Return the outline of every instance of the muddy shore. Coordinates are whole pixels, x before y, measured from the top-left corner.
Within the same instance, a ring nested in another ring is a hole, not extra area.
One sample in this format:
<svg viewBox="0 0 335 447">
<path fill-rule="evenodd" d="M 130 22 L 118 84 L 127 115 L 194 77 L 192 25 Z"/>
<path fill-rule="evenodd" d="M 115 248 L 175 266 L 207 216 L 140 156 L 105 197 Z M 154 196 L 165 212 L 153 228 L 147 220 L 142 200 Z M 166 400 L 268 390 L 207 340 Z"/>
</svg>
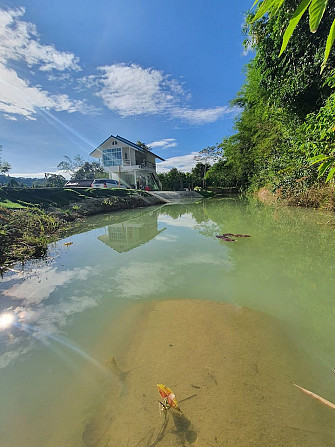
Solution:
<svg viewBox="0 0 335 447">
<path fill-rule="evenodd" d="M 302 371 L 308 367 L 307 361 L 295 350 L 293 342 L 287 339 L 278 323 L 265 314 L 232 305 L 204 301 L 186 300 L 172 300 L 141 304 L 137 303 L 125 313 L 118 323 L 120 331 L 125 326 L 133 328 L 126 337 L 119 353 L 112 353 L 107 363 L 110 373 L 110 380 L 104 384 L 104 398 L 84 425 L 82 439 L 85 446 L 127 446 L 131 447 L 197 446 L 265 447 L 274 446 L 334 446 L 334 416 L 332 411 L 304 394 L 293 386 L 292 382 L 302 385 Z M 172 409 L 168 410 L 166 427 L 164 424 L 164 412 L 160 411 L 159 396 L 156 384 L 163 384 L 173 389 L 183 414 Z"/>
</svg>

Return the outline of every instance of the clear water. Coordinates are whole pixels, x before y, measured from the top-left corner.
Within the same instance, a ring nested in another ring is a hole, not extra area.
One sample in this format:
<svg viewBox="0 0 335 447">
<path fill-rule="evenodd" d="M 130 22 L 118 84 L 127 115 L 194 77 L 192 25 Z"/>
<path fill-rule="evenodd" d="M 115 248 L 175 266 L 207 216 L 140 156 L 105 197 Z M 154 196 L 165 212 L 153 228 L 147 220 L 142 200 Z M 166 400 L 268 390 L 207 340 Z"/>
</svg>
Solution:
<svg viewBox="0 0 335 447">
<path fill-rule="evenodd" d="M 94 412 L 94 403 L 102 400 L 101 385 L 106 379 L 104 363 L 120 349 L 120 341 L 130 327 L 115 331 L 116 323 L 125 310 L 137 300 L 143 301 L 186 298 L 231 303 L 266 313 L 281 325 L 287 337 L 306 359 L 306 383 L 310 383 L 319 394 L 335 403 L 335 345 L 334 341 L 335 317 L 335 215 L 305 209 L 275 208 L 237 198 L 203 200 L 199 203 L 179 204 L 122 212 L 90 218 L 78 228 L 78 233 L 51 246 L 46 260 L 32 262 L 23 267 L 17 266 L 3 277 L 0 286 L 0 311 L 15 315 L 15 323 L 0 330 L 0 446 L 44 446 L 82 446 L 83 421 Z M 240 238 L 235 242 L 222 242 L 215 236 L 224 233 L 249 234 L 251 238 Z"/>
</svg>

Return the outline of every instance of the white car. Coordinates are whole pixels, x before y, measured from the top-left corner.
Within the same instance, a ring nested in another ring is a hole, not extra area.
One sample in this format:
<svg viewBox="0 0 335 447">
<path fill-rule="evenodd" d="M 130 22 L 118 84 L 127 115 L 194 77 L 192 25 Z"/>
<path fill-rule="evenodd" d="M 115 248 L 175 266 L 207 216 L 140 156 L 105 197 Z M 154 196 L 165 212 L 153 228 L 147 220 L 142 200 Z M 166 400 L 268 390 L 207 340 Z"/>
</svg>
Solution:
<svg viewBox="0 0 335 447">
<path fill-rule="evenodd" d="M 91 185 L 92 188 L 121 188 L 126 189 L 126 187 L 122 184 L 115 180 L 111 179 L 94 179 Z"/>
</svg>

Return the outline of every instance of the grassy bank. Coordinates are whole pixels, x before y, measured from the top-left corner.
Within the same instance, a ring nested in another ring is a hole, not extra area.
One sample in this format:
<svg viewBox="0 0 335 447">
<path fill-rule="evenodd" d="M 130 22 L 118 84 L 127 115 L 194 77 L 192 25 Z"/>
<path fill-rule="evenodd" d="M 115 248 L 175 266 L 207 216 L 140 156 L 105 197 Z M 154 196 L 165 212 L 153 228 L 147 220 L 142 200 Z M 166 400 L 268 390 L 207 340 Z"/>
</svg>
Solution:
<svg viewBox="0 0 335 447">
<path fill-rule="evenodd" d="M 270 192 L 270 188 L 262 188 L 256 192 L 256 196 L 264 203 L 269 204 L 280 203 L 287 206 L 294 206 L 307 207 L 335 212 L 335 188 L 332 186 L 321 186 L 314 186 L 304 191 L 283 195 L 279 189 L 274 193 Z"/>
<path fill-rule="evenodd" d="M 48 243 L 66 235 L 67 231 L 72 231 L 76 220 L 91 215 L 126 209 L 130 209 L 154 205 L 161 202 L 160 200 L 143 191 L 116 189 L 68 189 L 56 188 L 34 189 L 18 189 L 0 188 L 0 268 L 4 269 L 9 265 L 15 262 L 23 262 L 28 259 L 40 257 L 46 254 Z"/>
</svg>

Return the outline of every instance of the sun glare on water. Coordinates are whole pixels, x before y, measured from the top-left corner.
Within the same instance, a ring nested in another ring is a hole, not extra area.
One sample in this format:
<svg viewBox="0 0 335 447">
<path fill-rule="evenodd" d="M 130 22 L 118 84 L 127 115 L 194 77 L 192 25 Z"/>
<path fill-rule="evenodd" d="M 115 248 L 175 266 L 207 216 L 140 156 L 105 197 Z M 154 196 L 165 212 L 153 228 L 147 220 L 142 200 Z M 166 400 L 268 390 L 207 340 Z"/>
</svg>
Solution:
<svg viewBox="0 0 335 447">
<path fill-rule="evenodd" d="M 0 314 L 0 330 L 3 330 L 8 328 L 14 323 L 15 319 L 15 318 L 14 314 L 7 312 L 5 313 Z"/>
</svg>

